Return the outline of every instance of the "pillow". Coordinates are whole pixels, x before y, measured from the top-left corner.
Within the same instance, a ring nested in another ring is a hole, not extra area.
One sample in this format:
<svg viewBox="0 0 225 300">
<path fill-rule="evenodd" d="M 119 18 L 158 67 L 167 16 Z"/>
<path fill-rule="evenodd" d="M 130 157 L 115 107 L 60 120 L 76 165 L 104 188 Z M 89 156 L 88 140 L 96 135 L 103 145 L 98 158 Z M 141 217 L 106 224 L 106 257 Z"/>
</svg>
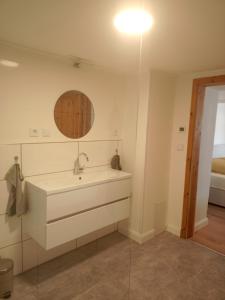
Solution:
<svg viewBox="0 0 225 300">
<path fill-rule="evenodd" d="M 212 166 L 211 168 L 212 172 L 216 173 L 223 174 L 225 175 L 225 158 L 223 157 L 219 158 L 216 158 L 212 160 Z"/>
</svg>

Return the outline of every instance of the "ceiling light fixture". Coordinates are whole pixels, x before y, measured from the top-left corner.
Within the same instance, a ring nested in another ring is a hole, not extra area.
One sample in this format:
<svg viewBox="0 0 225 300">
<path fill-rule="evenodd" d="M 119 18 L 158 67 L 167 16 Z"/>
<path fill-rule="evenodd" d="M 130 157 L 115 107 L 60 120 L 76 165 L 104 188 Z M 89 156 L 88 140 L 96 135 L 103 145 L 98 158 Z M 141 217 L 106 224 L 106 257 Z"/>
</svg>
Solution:
<svg viewBox="0 0 225 300">
<path fill-rule="evenodd" d="M 114 19 L 114 25 L 117 29 L 118 31 L 132 35 L 136 35 L 141 34 L 147 31 L 152 27 L 153 23 L 153 18 L 147 11 L 140 9 L 128 9 L 130 10 L 125 10 L 116 15 Z"/>
<path fill-rule="evenodd" d="M 13 67 L 11 68 L 15 67 L 14 68 L 19 66 L 19 63 L 16 62 L 3 59 L 1 61 L 0 59 L 0 64 L 7 67 Z"/>
</svg>

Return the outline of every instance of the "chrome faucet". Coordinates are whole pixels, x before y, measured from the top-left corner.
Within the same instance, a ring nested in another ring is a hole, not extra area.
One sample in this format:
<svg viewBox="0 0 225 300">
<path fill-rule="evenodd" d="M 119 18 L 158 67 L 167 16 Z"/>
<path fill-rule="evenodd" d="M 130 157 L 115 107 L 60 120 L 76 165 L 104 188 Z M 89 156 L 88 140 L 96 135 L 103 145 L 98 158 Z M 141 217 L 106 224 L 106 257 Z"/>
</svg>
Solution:
<svg viewBox="0 0 225 300">
<path fill-rule="evenodd" d="M 83 172 L 84 168 L 84 166 L 81 166 L 80 163 L 80 157 L 83 156 L 86 158 L 86 161 L 89 161 L 88 155 L 84 152 L 83 152 L 81 153 L 80 153 L 74 163 L 74 169 L 73 171 L 74 175 L 77 175 Z"/>
</svg>

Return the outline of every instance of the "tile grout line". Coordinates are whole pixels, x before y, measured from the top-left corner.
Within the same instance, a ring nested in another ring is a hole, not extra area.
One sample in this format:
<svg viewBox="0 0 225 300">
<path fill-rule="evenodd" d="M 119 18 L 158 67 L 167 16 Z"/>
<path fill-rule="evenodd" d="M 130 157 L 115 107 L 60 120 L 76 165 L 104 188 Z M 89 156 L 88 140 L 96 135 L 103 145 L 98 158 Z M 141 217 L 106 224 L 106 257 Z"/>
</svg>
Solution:
<svg viewBox="0 0 225 300">
<path fill-rule="evenodd" d="M 24 266 L 24 257 L 23 253 L 24 254 L 23 252 L 24 248 L 23 250 L 24 246 L 23 235 L 23 220 L 21 216 L 21 269 L 23 274 Z"/>
<path fill-rule="evenodd" d="M 23 145 L 31 145 L 48 144 L 66 143 L 82 143 L 101 142 L 118 142 L 123 140 L 121 139 L 97 139 L 95 140 L 86 140 L 68 141 L 51 141 L 31 142 L 27 142 L 9 143 L 0 143 L 0 146 L 6 146 Z"/>
<path fill-rule="evenodd" d="M 41 173 L 29 175 L 24 175 L 24 178 L 39 176 L 44 175 L 56 174 L 61 173 L 73 171 L 73 169 L 66 169 L 68 170 L 57 171 L 45 173 Z M 101 167 L 110 166 L 109 162 L 108 164 L 104 164 L 92 166 L 90 167 L 86 167 L 86 169 L 91 169 Z M 0 179 L 0 183 L 3 182 L 7 181 L 4 179 Z"/>
<path fill-rule="evenodd" d="M 117 148 L 119 147 L 119 143 L 123 140 L 121 139 L 117 139 L 113 140 L 99 140 L 81 141 L 69 141 L 55 142 L 51 142 L 27 143 L 1 144 L 0 145 L 9 145 L 7 146 L 19 145 L 20 147 L 20 157 L 21 169 L 23 173 L 23 153 L 22 149 L 23 145 L 29 144 L 30 145 L 48 144 L 61 143 L 77 143 L 78 147 L 78 153 L 79 155 L 80 147 L 80 143 L 85 142 L 116 142 L 117 144 Z M 67 170 L 65 170 L 52 172 L 42 173 L 29 175 L 23 177 L 28 177 L 51 174 L 65 172 L 73 170 L 71 169 Z M 91 168 L 105 166 L 109 165 L 107 164 L 102 164 L 100 165 L 95 165 L 91 167 L 87 167 L 87 168 Z M 5 179 L 4 178 L 0 178 L 0 182 L 5 181 Z"/>
<path fill-rule="evenodd" d="M 25 175 L 24 178 L 39 176 L 44 175 L 48 175 L 61 173 L 73 171 L 73 169 L 68 169 L 66 170 L 58 171 L 46 173 L 41 173 L 30 175 Z M 90 167 L 86 167 L 86 169 L 98 168 L 99 167 L 109 166 L 109 164 L 101 164 L 103 165 L 98 165 Z M 6 181 L 4 180 L 0 180 L 1 181 Z"/>
<path fill-rule="evenodd" d="M 4 249 L 17 245 L 21 244 L 21 240 L 17 242 L 15 242 L 11 244 L 5 245 L 7 246 L 0 247 L 0 250 Z"/>
<path fill-rule="evenodd" d="M 24 257 L 23 253 L 24 254 L 23 252 L 24 248 L 23 250 L 24 246 L 23 239 L 23 218 L 21 215 L 20 219 L 21 217 L 21 270 L 23 274 L 24 266 Z M 23 157 L 22 144 L 20 144 L 20 158 L 21 172 L 23 175 Z M 23 196 L 24 198 L 24 193 Z"/>
</svg>

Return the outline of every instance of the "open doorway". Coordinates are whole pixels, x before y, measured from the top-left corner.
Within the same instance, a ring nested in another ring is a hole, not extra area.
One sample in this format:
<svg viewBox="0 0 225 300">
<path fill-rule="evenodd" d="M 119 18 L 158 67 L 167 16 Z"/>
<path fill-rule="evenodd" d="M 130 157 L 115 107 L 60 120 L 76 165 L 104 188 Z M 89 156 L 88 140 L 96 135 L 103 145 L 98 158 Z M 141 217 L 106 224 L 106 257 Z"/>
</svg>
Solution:
<svg viewBox="0 0 225 300">
<path fill-rule="evenodd" d="M 225 254 L 225 86 L 221 85 L 214 87 L 206 87 L 205 92 L 202 119 L 200 147 L 198 171 L 196 202 L 195 222 L 193 240 L 210 248 Z"/>
<path fill-rule="evenodd" d="M 193 88 L 191 109 L 190 118 L 187 155 L 185 181 L 182 224 L 181 235 L 182 238 L 192 238 L 195 232 L 207 226 L 208 220 L 208 206 L 209 192 L 211 181 L 211 163 L 214 147 L 214 135 L 216 120 L 218 98 L 214 108 L 208 106 L 208 111 L 204 117 L 204 109 L 207 102 L 211 103 L 209 98 L 218 93 L 218 88 L 225 85 L 225 75 L 219 76 L 195 79 L 193 82 Z M 207 184 L 203 185 L 198 190 L 198 184 L 201 180 L 205 181 L 207 176 L 208 190 L 205 188 Z M 208 193 L 207 200 L 203 203 L 200 196 L 205 195 Z M 208 165 L 203 163 L 206 157 L 208 157 Z M 208 142 L 207 150 L 204 144 Z M 209 142 L 211 134 L 211 145 Z M 203 129 L 206 126 L 205 134 Z M 202 157 L 201 148 L 203 152 L 203 156 Z M 218 214 L 214 210 L 214 214 Z M 225 227 L 224 229 L 224 236 L 225 234 Z"/>
</svg>

